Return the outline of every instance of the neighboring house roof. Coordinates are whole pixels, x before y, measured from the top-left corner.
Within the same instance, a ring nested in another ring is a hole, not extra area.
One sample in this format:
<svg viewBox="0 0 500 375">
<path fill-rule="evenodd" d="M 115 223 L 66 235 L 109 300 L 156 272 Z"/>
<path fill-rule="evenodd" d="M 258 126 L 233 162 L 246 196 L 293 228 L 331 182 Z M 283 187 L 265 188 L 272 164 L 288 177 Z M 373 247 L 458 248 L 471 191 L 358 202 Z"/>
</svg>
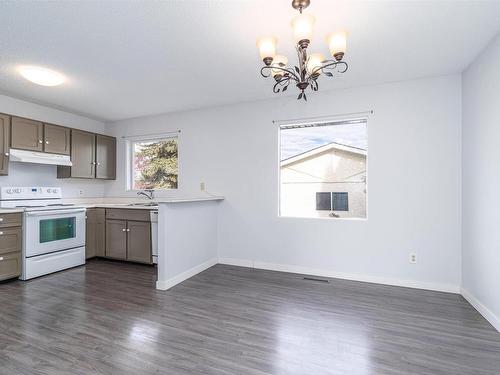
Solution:
<svg viewBox="0 0 500 375">
<path fill-rule="evenodd" d="M 334 142 L 332 142 L 325 145 L 318 147 L 288 158 L 281 161 L 281 167 L 297 162 L 310 157 L 318 155 L 327 151 L 334 150 L 338 150 L 352 153 L 365 156 L 367 155 L 367 151 L 361 148 L 350 146 Z"/>
</svg>

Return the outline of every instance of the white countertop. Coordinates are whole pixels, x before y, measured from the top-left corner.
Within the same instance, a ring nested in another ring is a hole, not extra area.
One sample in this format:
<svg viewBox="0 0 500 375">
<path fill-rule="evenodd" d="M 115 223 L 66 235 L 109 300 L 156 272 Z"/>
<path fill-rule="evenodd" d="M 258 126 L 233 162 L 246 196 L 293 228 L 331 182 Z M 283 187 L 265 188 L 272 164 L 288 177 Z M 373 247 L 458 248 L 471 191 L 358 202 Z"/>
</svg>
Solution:
<svg viewBox="0 0 500 375">
<path fill-rule="evenodd" d="M 115 208 L 130 209 L 153 210 L 158 209 L 158 206 L 145 206 L 129 205 L 135 203 L 148 203 L 152 201 L 143 198 L 111 197 L 98 197 L 96 198 L 71 198 L 63 199 L 63 203 L 68 204 L 73 204 L 85 207 L 86 208 Z M 180 203 L 206 201 L 219 201 L 225 198 L 222 196 L 201 196 L 197 197 L 183 197 L 161 198 L 151 200 L 157 204 Z M 1 208 L 0 213 L 16 213 L 25 211 L 21 208 Z"/>
</svg>

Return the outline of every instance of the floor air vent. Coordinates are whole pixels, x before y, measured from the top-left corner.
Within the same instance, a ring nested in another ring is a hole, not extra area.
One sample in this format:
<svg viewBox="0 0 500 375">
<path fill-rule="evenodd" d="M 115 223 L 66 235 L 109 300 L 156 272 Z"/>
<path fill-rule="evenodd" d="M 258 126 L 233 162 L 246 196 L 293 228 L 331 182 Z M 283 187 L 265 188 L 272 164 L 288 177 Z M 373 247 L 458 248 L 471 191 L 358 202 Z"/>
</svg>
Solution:
<svg viewBox="0 0 500 375">
<path fill-rule="evenodd" d="M 312 277 L 304 277 L 303 280 L 312 281 L 318 282 L 329 283 L 329 280 L 325 279 L 316 278 Z"/>
</svg>

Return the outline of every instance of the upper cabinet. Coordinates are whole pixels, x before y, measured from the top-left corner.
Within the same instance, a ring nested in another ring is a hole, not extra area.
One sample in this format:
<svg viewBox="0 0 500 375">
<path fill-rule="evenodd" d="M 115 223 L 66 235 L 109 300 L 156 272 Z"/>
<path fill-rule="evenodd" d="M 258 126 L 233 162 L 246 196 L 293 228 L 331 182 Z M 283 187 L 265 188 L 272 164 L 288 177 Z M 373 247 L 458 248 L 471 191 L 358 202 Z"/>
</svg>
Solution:
<svg viewBox="0 0 500 375">
<path fill-rule="evenodd" d="M 70 138 L 71 131 L 69 128 L 56 125 L 48 124 L 44 124 L 44 151 L 50 153 L 70 155 Z"/>
<path fill-rule="evenodd" d="M 12 117 L 11 144 L 12 148 L 35 151 L 43 151 L 44 142 L 43 141 L 43 123 L 38 121 L 17 117 Z"/>
<path fill-rule="evenodd" d="M 10 149 L 16 149 L 41 152 L 64 155 L 69 155 L 73 166 L 57 166 L 57 178 L 116 179 L 116 138 L 38 121 L 4 114 L 0 114 L 0 175 L 8 175 Z"/>
<path fill-rule="evenodd" d="M 62 166 L 58 166 L 57 175 L 58 178 L 95 178 L 95 168 L 96 164 L 95 159 L 95 143 L 96 135 L 85 131 L 77 130 L 73 129 L 71 132 L 71 160 L 73 165 L 70 167 Z"/>
<path fill-rule="evenodd" d="M 11 147 L 17 149 L 69 155 L 70 153 L 70 129 L 62 126 L 47 124 L 38 121 L 17 117 L 12 117 Z"/>
<path fill-rule="evenodd" d="M 108 136 L 100 135 L 96 135 L 96 178 L 101 179 L 116 179 L 116 138 Z"/>
<path fill-rule="evenodd" d="M 10 130 L 10 124 L 11 118 L 7 115 L 0 114 L 0 175 L 8 175 L 9 158 Z"/>
</svg>

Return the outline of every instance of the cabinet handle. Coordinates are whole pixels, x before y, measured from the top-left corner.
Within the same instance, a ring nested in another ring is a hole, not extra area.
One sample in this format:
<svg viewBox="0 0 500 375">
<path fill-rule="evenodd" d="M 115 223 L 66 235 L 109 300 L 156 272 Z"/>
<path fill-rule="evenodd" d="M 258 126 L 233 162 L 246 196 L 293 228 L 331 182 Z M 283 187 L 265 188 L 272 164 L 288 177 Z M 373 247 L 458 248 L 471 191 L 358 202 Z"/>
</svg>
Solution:
<svg viewBox="0 0 500 375">
<path fill-rule="evenodd" d="M 5 233 L 2 231 L 0 231 L 0 235 L 3 235 Z"/>
<path fill-rule="evenodd" d="M 49 141 L 44 141 L 46 142 L 44 143 L 48 145 L 49 143 Z"/>
<path fill-rule="evenodd" d="M 130 229 L 127 228 L 127 232 L 130 232 Z"/>
<path fill-rule="evenodd" d="M 123 227 L 122 232 L 126 232 L 126 229 L 124 228 Z"/>
<path fill-rule="evenodd" d="M 38 143 L 42 144 L 44 142 L 40 139 L 39 138 Z"/>
<path fill-rule="evenodd" d="M 3 261 L 4 259 L 4 257 L 0 257 L 0 261 Z"/>
<path fill-rule="evenodd" d="M 4 218 L 0 217 L 0 222 L 3 222 L 4 220 Z"/>
<path fill-rule="evenodd" d="M 9 155 L 8 151 L 7 153 L 6 151 L 5 156 L 8 157 Z"/>
<path fill-rule="evenodd" d="M 96 163 L 97 165 L 98 166 L 102 165 L 98 162 Z"/>
</svg>

